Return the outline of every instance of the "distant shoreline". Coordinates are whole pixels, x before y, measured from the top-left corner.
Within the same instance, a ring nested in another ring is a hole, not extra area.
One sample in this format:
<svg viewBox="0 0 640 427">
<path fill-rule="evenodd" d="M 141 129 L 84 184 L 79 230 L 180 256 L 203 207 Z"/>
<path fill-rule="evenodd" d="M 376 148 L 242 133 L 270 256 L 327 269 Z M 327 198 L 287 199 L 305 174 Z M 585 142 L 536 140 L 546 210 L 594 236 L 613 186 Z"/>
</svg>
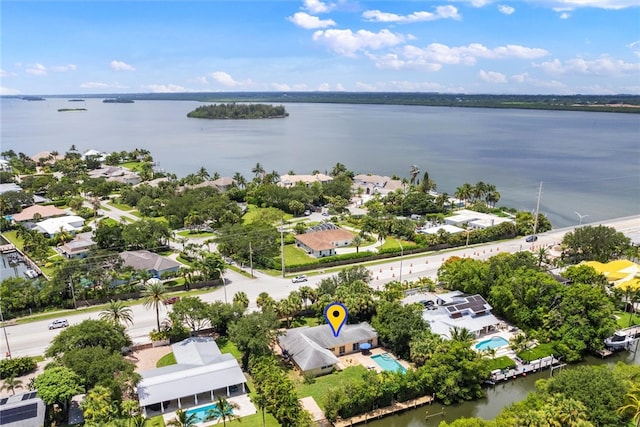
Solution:
<svg viewBox="0 0 640 427">
<path fill-rule="evenodd" d="M 162 100 L 191 101 L 205 103 L 317 103 L 425 106 L 512 109 L 552 110 L 571 111 L 629 113 L 640 113 L 640 95 L 619 94 L 615 95 L 503 95 L 469 94 L 414 93 L 404 92 L 239 92 L 193 93 L 149 93 L 115 94 L 75 94 L 42 96 L 50 98 L 99 98 L 126 99 L 126 102 Z M 23 96 L 3 96 L 0 98 L 26 98 Z"/>
</svg>

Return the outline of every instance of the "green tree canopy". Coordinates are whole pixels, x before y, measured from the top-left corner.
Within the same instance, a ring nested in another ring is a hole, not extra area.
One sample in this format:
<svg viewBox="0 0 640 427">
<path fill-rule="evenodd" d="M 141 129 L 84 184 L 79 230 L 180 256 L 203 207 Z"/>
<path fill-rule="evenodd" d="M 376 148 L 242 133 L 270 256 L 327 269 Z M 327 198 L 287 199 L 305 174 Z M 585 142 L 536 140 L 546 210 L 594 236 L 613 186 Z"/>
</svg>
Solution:
<svg viewBox="0 0 640 427">
<path fill-rule="evenodd" d="M 125 334 L 125 329 L 122 325 L 107 321 L 87 319 L 79 324 L 68 327 L 54 338 L 51 345 L 47 349 L 45 353 L 47 357 L 59 356 L 75 349 L 100 346 L 111 352 L 120 352 L 122 347 L 131 345 L 131 339 Z"/>
</svg>

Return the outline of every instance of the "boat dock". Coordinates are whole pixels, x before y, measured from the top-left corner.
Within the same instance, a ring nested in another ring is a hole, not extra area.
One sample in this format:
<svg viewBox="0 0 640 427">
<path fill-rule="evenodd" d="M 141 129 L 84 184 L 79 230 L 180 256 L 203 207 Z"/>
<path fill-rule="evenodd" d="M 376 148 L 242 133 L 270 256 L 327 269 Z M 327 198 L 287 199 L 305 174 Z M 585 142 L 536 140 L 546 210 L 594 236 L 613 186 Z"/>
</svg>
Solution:
<svg viewBox="0 0 640 427">
<path fill-rule="evenodd" d="M 434 401 L 434 396 L 425 396 L 418 398 L 403 402 L 397 402 L 390 406 L 380 408 L 352 417 L 345 419 L 341 419 L 339 418 L 333 423 L 335 427 L 348 427 L 367 422 L 368 421 L 384 417 L 388 415 L 399 413 L 409 409 L 413 409 L 426 404 L 430 404 Z"/>
<path fill-rule="evenodd" d="M 4 254 L 16 252 L 16 247 L 12 244 L 6 244 L 0 246 L 0 253 Z"/>
<path fill-rule="evenodd" d="M 548 356 L 526 363 L 517 365 L 516 368 L 498 370 L 494 370 L 491 374 L 490 378 L 486 383 L 493 384 L 498 382 L 516 378 L 519 376 L 524 376 L 528 373 L 536 372 L 546 368 L 549 368 L 560 362 L 553 356 Z"/>
</svg>

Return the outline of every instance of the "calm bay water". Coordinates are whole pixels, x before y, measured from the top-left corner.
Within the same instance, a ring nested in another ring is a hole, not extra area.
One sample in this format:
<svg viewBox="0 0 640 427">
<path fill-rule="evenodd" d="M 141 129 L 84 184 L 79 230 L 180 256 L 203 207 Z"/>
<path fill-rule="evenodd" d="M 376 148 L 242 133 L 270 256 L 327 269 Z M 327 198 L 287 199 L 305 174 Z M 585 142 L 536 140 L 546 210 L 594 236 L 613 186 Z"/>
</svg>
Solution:
<svg viewBox="0 0 640 427">
<path fill-rule="evenodd" d="M 186 101 L 138 101 L 134 104 L 104 104 L 101 99 L 88 99 L 82 103 L 53 98 L 41 102 L 7 99 L 1 100 L 1 149 L 21 151 L 31 155 L 47 150 L 66 151 L 73 143 L 81 152 L 91 148 L 106 151 L 130 150 L 137 147 L 149 149 L 162 168 L 181 177 L 202 167 L 225 176 L 239 171 L 250 179 L 252 167 L 259 161 L 267 171 L 307 173 L 315 169 L 326 171 L 339 161 L 355 172 L 407 176 L 411 165 L 417 165 L 437 182 L 439 191 L 453 193 L 462 183 L 482 181 L 495 184 L 502 197 L 499 204 L 526 210 L 535 210 L 539 182 L 544 182 L 540 212 L 547 214 L 556 228 L 579 223 L 577 212 L 585 216 L 584 223 L 640 213 L 640 116 L 628 114 L 454 108 L 413 106 L 318 104 L 285 104 L 291 116 L 285 119 L 238 121 L 212 121 L 186 118 L 186 114 L 201 103 Z M 87 107 L 87 112 L 57 112 L 58 108 L 74 108 Z"/>
</svg>

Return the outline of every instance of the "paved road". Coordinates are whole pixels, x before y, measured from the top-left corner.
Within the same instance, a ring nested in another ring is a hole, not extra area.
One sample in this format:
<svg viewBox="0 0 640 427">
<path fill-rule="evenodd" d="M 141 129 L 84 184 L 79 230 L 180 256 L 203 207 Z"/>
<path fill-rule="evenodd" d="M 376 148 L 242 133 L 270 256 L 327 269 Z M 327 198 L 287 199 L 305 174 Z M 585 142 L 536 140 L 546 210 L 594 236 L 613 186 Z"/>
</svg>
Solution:
<svg viewBox="0 0 640 427">
<path fill-rule="evenodd" d="M 413 280 L 424 276 L 435 278 L 438 270 L 444 260 L 451 256 L 470 257 L 478 259 L 486 259 L 500 252 L 516 252 L 522 250 L 535 250 L 542 246 L 549 247 L 559 243 L 566 232 L 573 230 L 571 227 L 540 234 L 537 242 L 533 245 L 525 242 L 524 238 L 497 243 L 491 243 L 434 254 L 394 260 L 368 267 L 374 276 L 371 286 L 378 287 L 392 280 L 398 280 L 402 271 L 402 280 Z M 199 297 L 203 300 L 209 302 L 225 300 L 225 294 L 229 302 L 237 291 L 244 291 L 251 301 L 249 309 L 256 309 L 255 302 L 259 293 L 264 291 L 268 292 L 277 300 L 285 297 L 293 290 L 305 285 L 315 287 L 318 282 L 331 274 L 319 274 L 310 276 L 309 282 L 293 284 L 290 279 L 269 276 L 255 271 L 256 278 L 252 279 L 228 270 L 225 274 L 227 284 L 225 288 L 218 288 Z M 7 326 L 6 331 L 13 357 L 42 355 L 52 339 L 60 330 L 48 331 L 47 326 L 50 321 L 39 321 L 26 324 Z M 132 307 L 135 324 L 127 330 L 135 343 L 148 342 L 148 334 L 156 325 L 155 312 L 138 305 Z M 629 236 L 635 241 L 640 241 L 640 216 L 635 216 L 603 222 L 601 224 L 613 227 Z M 97 319 L 99 314 L 79 311 L 69 312 L 65 317 L 72 325 L 89 318 Z M 0 355 L 6 351 L 5 338 L 0 334 Z M 166 316 L 166 310 L 172 309 L 168 307 L 161 312 L 161 317 Z"/>
</svg>

